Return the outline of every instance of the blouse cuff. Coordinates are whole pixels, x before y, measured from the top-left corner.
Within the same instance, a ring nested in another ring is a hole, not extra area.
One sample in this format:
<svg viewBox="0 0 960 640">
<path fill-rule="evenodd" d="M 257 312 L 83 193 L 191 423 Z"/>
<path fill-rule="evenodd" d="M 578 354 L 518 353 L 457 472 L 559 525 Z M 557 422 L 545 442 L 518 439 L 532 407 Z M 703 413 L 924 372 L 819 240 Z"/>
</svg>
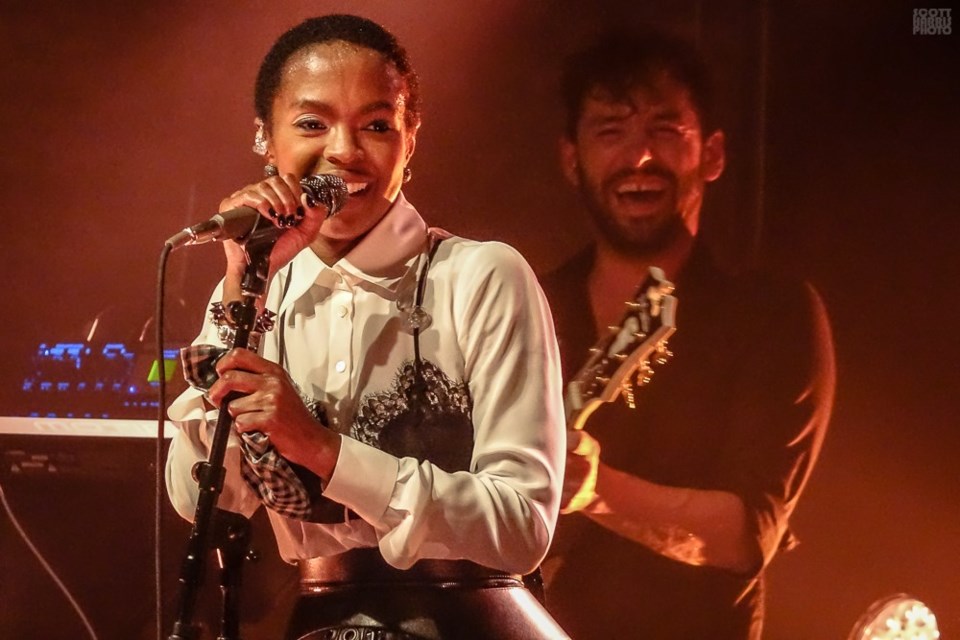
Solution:
<svg viewBox="0 0 960 640">
<path fill-rule="evenodd" d="M 399 471 L 399 461 L 393 456 L 349 437 L 342 436 L 340 452 L 334 472 L 323 492 L 324 496 L 348 507 L 363 519 L 378 529 L 392 497 Z"/>
</svg>

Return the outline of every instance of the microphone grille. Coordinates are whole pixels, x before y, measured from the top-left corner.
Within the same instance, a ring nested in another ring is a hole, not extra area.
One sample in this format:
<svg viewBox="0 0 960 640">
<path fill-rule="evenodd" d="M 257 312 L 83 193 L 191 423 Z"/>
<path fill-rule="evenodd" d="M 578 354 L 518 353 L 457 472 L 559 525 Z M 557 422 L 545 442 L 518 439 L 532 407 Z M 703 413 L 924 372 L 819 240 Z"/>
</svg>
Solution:
<svg viewBox="0 0 960 640">
<path fill-rule="evenodd" d="M 344 205 L 348 196 L 347 186 L 343 179 L 337 176 L 326 173 L 304 177 L 300 182 L 302 188 L 308 199 L 308 204 L 312 207 L 323 205 L 328 211 L 327 217 L 335 215 Z"/>
</svg>

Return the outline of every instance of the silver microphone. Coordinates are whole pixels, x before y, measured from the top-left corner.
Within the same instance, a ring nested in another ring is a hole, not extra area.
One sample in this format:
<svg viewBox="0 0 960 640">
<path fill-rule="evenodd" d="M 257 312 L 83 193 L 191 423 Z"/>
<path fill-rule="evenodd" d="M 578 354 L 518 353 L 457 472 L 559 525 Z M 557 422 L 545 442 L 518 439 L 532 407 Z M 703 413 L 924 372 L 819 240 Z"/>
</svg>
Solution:
<svg viewBox="0 0 960 640">
<path fill-rule="evenodd" d="M 166 240 L 165 244 L 174 249 L 187 245 L 203 244 L 209 242 L 227 240 L 243 240 L 256 229 L 262 217 L 258 211 L 251 207 L 243 206 L 220 213 L 205 221 L 186 228 Z M 341 177 L 328 174 L 318 174 L 300 179 L 300 185 L 307 198 L 307 204 L 311 207 L 322 206 L 327 209 L 327 218 L 336 214 L 344 205 L 348 196 L 346 184 Z M 279 234 L 282 229 L 275 229 Z"/>
<path fill-rule="evenodd" d="M 348 191 L 345 181 L 338 176 L 330 174 L 319 174 L 306 177 L 300 180 L 300 185 L 307 197 L 307 204 L 312 208 L 322 204 L 328 210 L 327 218 L 336 214 L 345 205 L 348 195 Z"/>
</svg>

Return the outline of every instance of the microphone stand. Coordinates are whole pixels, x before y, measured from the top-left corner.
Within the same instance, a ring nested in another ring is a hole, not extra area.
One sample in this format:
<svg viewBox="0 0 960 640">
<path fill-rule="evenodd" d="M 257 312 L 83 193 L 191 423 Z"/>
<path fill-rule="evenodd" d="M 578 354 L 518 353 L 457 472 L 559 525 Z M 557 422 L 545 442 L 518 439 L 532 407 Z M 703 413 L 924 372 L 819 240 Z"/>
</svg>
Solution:
<svg viewBox="0 0 960 640">
<path fill-rule="evenodd" d="M 222 596 L 221 617 L 221 630 L 217 640 L 240 640 L 240 592 L 242 585 L 242 573 L 244 560 L 254 558 L 253 552 L 249 547 L 250 537 L 250 521 L 243 515 L 217 509 L 215 518 L 216 528 L 214 535 L 216 552 L 220 569 L 220 587 Z"/>
<path fill-rule="evenodd" d="M 233 420 L 227 409 L 228 404 L 243 395 L 232 391 L 221 403 L 208 460 L 197 465 L 194 471 L 199 487 L 199 495 L 193 524 L 181 570 L 178 615 L 168 640 L 197 640 L 200 629 L 193 621 L 197 597 L 204 575 L 206 552 L 212 548 L 217 549 L 222 568 L 221 581 L 223 600 L 222 632 L 217 640 L 239 640 L 238 598 L 234 587 L 239 587 L 241 568 L 249 538 L 249 522 L 246 517 L 216 508 L 225 477 L 224 458 Z M 257 300 L 266 292 L 270 253 L 280 234 L 276 228 L 264 220 L 259 220 L 243 244 L 248 261 L 241 284 L 242 300 L 230 303 L 230 315 L 236 324 L 233 348 L 248 348 L 250 335 L 257 320 Z"/>
</svg>

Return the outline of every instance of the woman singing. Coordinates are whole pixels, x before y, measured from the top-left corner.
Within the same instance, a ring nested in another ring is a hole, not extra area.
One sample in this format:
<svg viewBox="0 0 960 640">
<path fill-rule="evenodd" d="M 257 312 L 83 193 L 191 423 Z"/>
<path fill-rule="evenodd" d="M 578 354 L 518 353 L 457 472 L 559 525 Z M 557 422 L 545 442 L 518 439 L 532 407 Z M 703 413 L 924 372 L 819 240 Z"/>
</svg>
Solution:
<svg viewBox="0 0 960 640">
<path fill-rule="evenodd" d="M 247 515 L 265 504 L 283 559 L 300 566 L 301 592 L 286 638 L 481 639 L 566 638 L 519 578 L 537 568 L 550 543 L 557 515 L 564 454 L 564 426 L 557 347 L 547 305 L 529 266 L 515 250 L 501 243 L 469 241 L 430 227 L 402 194 L 421 121 L 418 81 L 402 46 L 379 25 L 353 15 L 331 15 L 307 20 L 279 37 L 263 61 L 255 84 L 256 150 L 264 156 L 267 177 L 224 198 L 220 211 L 252 206 L 283 231 L 270 255 L 269 286 L 261 306 L 276 314 L 273 328 L 262 332 L 257 350 L 233 349 L 220 357 L 206 382 L 199 380 L 173 403 L 168 414 L 179 425 L 167 461 L 167 487 L 176 510 L 192 520 L 198 491 L 190 471 L 206 457 L 219 406 L 229 392 L 242 394 L 227 405 L 234 422 L 220 507 Z M 194 345 L 229 346 L 232 302 L 239 300 L 246 262 L 243 246 L 226 241 L 227 271 L 211 299 L 214 309 Z M 347 185 L 346 204 L 332 218 L 303 196 L 300 179 L 322 173 L 340 177 Z"/>
</svg>

